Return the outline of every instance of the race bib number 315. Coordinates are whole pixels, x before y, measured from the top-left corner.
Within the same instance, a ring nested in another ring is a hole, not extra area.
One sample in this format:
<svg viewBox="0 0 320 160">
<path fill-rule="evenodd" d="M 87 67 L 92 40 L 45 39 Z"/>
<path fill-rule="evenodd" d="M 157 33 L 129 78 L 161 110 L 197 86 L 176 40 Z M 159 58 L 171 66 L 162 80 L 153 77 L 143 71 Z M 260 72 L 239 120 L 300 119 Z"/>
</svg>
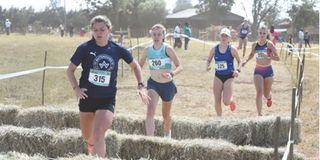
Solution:
<svg viewBox="0 0 320 160">
<path fill-rule="evenodd" d="M 89 78 L 88 77 L 89 82 L 95 85 L 100 86 L 105 86 L 105 87 L 109 86 L 111 74 L 111 72 L 107 71 L 98 70 L 94 69 L 90 69 Z"/>
</svg>

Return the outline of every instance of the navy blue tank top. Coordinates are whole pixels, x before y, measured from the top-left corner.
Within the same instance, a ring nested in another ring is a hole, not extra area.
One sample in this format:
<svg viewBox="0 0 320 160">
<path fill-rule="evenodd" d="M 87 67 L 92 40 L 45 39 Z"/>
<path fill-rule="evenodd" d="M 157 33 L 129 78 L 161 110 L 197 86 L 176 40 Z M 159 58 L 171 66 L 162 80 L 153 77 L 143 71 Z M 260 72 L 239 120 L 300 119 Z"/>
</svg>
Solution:
<svg viewBox="0 0 320 160">
<path fill-rule="evenodd" d="M 219 49 L 219 45 L 218 44 L 215 48 L 215 53 L 214 57 L 215 63 L 215 73 L 219 75 L 228 75 L 233 74 L 234 70 L 234 62 L 233 64 L 234 58 L 231 53 L 231 45 L 228 45 L 228 46 L 225 53 L 220 53 Z"/>
</svg>

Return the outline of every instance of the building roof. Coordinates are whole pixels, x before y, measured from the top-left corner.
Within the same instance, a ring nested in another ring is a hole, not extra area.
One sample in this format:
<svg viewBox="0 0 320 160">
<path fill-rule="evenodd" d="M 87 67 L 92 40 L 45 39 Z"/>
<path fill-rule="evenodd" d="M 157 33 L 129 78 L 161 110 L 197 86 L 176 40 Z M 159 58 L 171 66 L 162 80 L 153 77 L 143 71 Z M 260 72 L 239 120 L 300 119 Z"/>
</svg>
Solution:
<svg viewBox="0 0 320 160">
<path fill-rule="evenodd" d="M 166 18 L 174 19 L 175 18 L 189 18 L 193 16 L 198 15 L 197 10 L 196 8 L 192 8 L 184 10 L 171 14 L 166 16 Z"/>
</svg>

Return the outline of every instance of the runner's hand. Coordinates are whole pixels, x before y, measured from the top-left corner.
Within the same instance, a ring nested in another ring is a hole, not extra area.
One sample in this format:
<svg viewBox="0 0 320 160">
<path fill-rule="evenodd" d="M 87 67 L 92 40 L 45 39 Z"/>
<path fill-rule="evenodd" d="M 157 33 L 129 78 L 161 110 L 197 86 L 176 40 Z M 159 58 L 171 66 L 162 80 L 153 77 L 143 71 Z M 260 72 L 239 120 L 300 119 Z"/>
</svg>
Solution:
<svg viewBox="0 0 320 160">
<path fill-rule="evenodd" d="M 149 102 L 151 99 L 146 93 L 144 88 L 140 88 L 139 90 L 138 88 L 138 93 L 143 103 L 147 105 L 149 104 Z"/>
<path fill-rule="evenodd" d="M 88 98 L 88 95 L 84 92 L 89 91 L 85 88 L 82 88 L 76 87 L 74 90 L 75 93 L 77 98 L 83 99 Z"/>
</svg>

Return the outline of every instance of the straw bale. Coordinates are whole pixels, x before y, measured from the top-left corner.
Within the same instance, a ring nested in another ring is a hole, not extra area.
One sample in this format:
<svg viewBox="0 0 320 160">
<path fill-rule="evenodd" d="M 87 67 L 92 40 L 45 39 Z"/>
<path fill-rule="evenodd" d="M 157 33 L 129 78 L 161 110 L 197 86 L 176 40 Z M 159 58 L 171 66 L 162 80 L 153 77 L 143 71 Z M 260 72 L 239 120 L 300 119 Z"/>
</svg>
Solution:
<svg viewBox="0 0 320 160">
<path fill-rule="evenodd" d="M 252 135 L 251 145 L 260 146 L 264 146 L 268 147 L 273 145 L 273 132 L 275 125 L 276 117 L 272 116 L 267 116 L 269 117 L 265 117 L 253 118 L 249 119 L 249 124 L 251 129 Z M 279 139 L 278 143 L 281 147 L 282 146 L 286 145 L 288 140 L 288 135 L 290 123 L 290 118 L 288 117 L 281 117 L 279 135 Z M 295 143 L 297 143 L 301 142 L 301 123 L 298 119 L 295 122 L 295 132 L 293 136 Z"/>
<path fill-rule="evenodd" d="M 14 152 L 0 153 L 0 160 L 43 160 L 47 159 L 46 157 L 39 154 L 37 154 L 30 156 L 24 153 L 15 152 L 13 151 Z"/>
<path fill-rule="evenodd" d="M 248 122 L 243 120 L 242 121 L 231 119 L 233 120 L 222 119 L 224 118 L 219 118 L 219 119 L 208 121 L 205 125 L 202 132 L 203 136 L 204 137 L 211 138 L 224 139 L 235 144 L 240 145 L 248 144 L 250 142 L 251 138 L 251 133 L 250 128 Z"/>
<path fill-rule="evenodd" d="M 139 116 L 131 114 L 121 115 L 123 114 L 118 114 L 116 115 L 115 115 L 112 126 L 112 129 L 116 131 L 118 133 L 132 134 L 136 134 L 145 135 L 145 119 L 141 116 Z"/>
<path fill-rule="evenodd" d="M 31 129 L 19 127 L 11 126 L 0 126 L 0 151 L 3 152 L 13 151 L 22 152 L 28 154 L 34 154 L 39 153 L 45 155 L 47 155 L 48 147 L 48 145 L 54 134 L 55 133 L 51 130 L 46 128 L 37 128 Z"/>
<path fill-rule="evenodd" d="M 169 160 L 173 156 L 172 152 L 174 152 L 174 148 L 171 148 L 172 144 L 169 139 L 167 139 L 156 137 L 151 137 L 135 135 L 134 136 L 130 135 L 120 135 L 122 140 L 121 145 L 120 151 L 120 155 L 121 159 L 137 159 L 141 158 L 162 159 L 167 159 Z"/>
<path fill-rule="evenodd" d="M 0 105 L 0 124 L 13 125 L 15 125 L 15 121 L 14 121 L 18 112 L 19 107 L 14 105 Z"/>
<path fill-rule="evenodd" d="M 199 138 L 203 137 L 203 133 L 202 132 L 204 125 L 204 123 L 198 120 L 193 119 L 193 120 L 182 118 L 172 120 L 172 138 L 179 139 L 186 139 Z"/>
<path fill-rule="evenodd" d="M 69 156 L 76 155 L 82 153 L 86 153 L 86 144 L 83 139 L 81 135 L 81 131 L 78 129 L 65 129 L 56 132 L 50 142 L 49 147 L 48 157 L 53 157 L 55 158 L 61 156 Z"/>
<path fill-rule="evenodd" d="M 221 140 L 205 139 L 195 139 L 193 140 L 183 140 L 176 143 L 175 143 L 173 147 L 177 148 L 178 154 L 175 154 L 176 158 L 187 159 L 195 159 L 210 160 L 214 159 L 215 160 L 235 160 L 234 153 L 235 155 L 235 148 L 236 146 L 230 143 L 220 139 Z"/>
<path fill-rule="evenodd" d="M 108 157 L 119 157 L 121 145 L 122 145 L 122 138 L 119 136 L 118 135 L 115 131 L 109 130 L 108 131 L 106 134 L 105 142 L 106 144 L 107 153 Z"/>
<path fill-rule="evenodd" d="M 19 111 L 16 121 L 17 124 L 21 126 L 28 127 L 47 127 L 55 129 L 68 128 L 79 128 L 79 115 L 76 111 L 61 109 L 51 108 L 37 107 L 33 107 L 35 108 L 30 108 Z"/>
</svg>

